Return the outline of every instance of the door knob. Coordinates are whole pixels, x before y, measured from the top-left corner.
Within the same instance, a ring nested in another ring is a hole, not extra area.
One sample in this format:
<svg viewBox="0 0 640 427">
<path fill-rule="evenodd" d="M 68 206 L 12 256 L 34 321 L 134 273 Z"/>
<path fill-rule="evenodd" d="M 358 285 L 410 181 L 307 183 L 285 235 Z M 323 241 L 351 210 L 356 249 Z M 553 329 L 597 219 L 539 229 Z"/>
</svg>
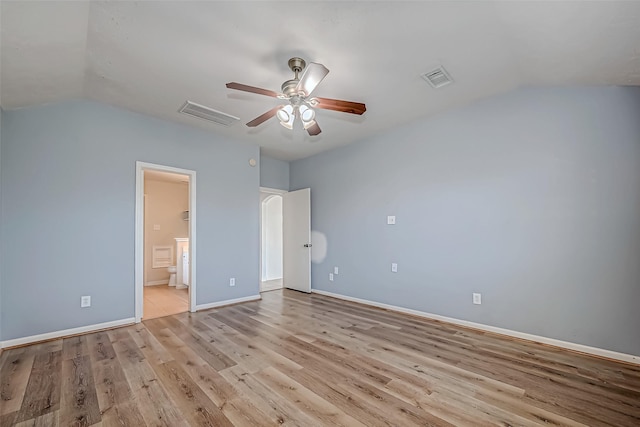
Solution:
<svg viewBox="0 0 640 427">
<path fill-rule="evenodd" d="M 313 246 L 311 245 L 313 244 L 304 244 L 304 247 L 308 248 Z"/>
</svg>

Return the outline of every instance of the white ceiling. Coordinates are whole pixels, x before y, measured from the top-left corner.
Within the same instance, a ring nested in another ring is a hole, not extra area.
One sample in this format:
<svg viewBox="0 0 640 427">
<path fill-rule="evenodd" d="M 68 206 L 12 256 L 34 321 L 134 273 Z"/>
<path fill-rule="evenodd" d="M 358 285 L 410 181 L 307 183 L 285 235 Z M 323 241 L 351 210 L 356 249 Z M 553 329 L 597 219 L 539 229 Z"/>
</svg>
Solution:
<svg viewBox="0 0 640 427">
<path fill-rule="evenodd" d="M 153 2 L 30 2 L 1 1 L 0 104 L 6 110 L 71 99 L 88 98 L 189 125 L 197 126 L 262 146 L 263 153 L 286 160 L 297 159 L 355 141 L 396 126 L 523 85 L 640 85 L 640 1 L 576 2 L 399 2 L 318 2 L 308 1 L 286 2 L 195 2 L 175 1 Z M 362 117 L 325 110 L 316 112 L 322 135 L 311 138 L 302 129 L 286 130 L 274 119 L 252 130 L 243 124 L 281 102 L 276 99 L 227 89 L 225 83 L 233 81 L 278 91 L 282 82 L 293 77 L 286 63 L 292 55 L 323 64 L 332 71 L 313 94 L 319 96 L 367 103 L 367 111 Z M 177 111 L 187 99 L 241 118 L 240 122 L 227 127 L 180 115 Z M 456 83 L 435 91 L 419 75 L 440 64 L 444 65 Z"/>
</svg>

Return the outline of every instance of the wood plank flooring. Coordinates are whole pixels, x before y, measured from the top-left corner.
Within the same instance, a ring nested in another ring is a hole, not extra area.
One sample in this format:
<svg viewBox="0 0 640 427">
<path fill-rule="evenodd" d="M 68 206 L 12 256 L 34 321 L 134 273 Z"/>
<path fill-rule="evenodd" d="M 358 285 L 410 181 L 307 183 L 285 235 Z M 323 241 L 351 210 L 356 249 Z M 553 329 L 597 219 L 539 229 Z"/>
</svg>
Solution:
<svg viewBox="0 0 640 427">
<path fill-rule="evenodd" d="M 137 325 L 4 351 L 0 359 L 0 426 L 8 426 L 342 426 L 549 426 L 640 426 L 640 366 L 613 362 L 554 348 L 354 304 L 314 294 L 309 295 L 287 290 L 266 292 L 260 301 L 195 313 L 186 313 L 145 321 Z"/>
<path fill-rule="evenodd" d="M 143 320 L 171 315 L 188 311 L 189 304 L 188 300 L 189 296 L 189 292 L 188 288 L 180 289 L 166 285 L 159 285 L 155 286 L 144 286 Z"/>
<path fill-rule="evenodd" d="M 260 292 L 265 292 L 280 289 L 284 288 L 283 287 L 283 281 L 281 277 L 280 279 L 276 279 L 265 281 L 261 281 L 260 284 Z"/>
</svg>

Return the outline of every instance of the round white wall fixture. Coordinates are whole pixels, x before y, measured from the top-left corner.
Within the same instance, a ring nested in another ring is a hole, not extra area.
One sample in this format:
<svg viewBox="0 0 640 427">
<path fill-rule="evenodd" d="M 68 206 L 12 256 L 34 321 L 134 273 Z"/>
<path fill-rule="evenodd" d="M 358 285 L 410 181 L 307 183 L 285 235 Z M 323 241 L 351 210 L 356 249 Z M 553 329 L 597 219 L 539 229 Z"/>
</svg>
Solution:
<svg viewBox="0 0 640 427">
<path fill-rule="evenodd" d="M 255 167 L 257 165 L 257 161 L 255 159 L 251 158 L 249 161 L 249 165 L 252 167 Z"/>
</svg>

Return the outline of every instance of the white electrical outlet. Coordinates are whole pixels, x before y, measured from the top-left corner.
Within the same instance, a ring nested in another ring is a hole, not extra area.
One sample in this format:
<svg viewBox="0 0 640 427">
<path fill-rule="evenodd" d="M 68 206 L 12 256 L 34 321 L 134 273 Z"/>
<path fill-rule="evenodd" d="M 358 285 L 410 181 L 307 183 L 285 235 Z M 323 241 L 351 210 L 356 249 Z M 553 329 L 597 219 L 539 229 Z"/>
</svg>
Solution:
<svg viewBox="0 0 640 427">
<path fill-rule="evenodd" d="M 329 273 L 329 281 L 334 281 L 334 275 L 333 273 Z"/>
<path fill-rule="evenodd" d="M 153 226 L 153 230 L 155 231 L 159 231 L 161 228 L 159 224 L 154 224 Z"/>
<path fill-rule="evenodd" d="M 333 274 L 338 275 L 339 270 L 337 266 L 333 268 L 335 269 L 334 270 Z"/>
<path fill-rule="evenodd" d="M 387 219 L 387 224 L 390 225 L 395 225 L 396 223 L 396 217 L 394 216 L 388 216 Z"/>
<path fill-rule="evenodd" d="M 91 307 L 91 297 L 89 296 L 81 296 L 81 308 Z"/>
<path fill-rule="evenodd" d="M 398 271 L 398 264 L 396 263 L 392 263 L 391 266 L 391 271 L 395 273 L 399 272 Z"/>
<path fill-rule="evenodd" d="M 235 286 L 235 278 L 230 278 L 229 285 L 229 286 L 233 287 L 231 286 Z"/>
<path fill-rule="evenodd" d="M 480 305 L 481 303 L 481 294 L 479 293 L 473 293 L 473 304 Z"/>
</svg>

